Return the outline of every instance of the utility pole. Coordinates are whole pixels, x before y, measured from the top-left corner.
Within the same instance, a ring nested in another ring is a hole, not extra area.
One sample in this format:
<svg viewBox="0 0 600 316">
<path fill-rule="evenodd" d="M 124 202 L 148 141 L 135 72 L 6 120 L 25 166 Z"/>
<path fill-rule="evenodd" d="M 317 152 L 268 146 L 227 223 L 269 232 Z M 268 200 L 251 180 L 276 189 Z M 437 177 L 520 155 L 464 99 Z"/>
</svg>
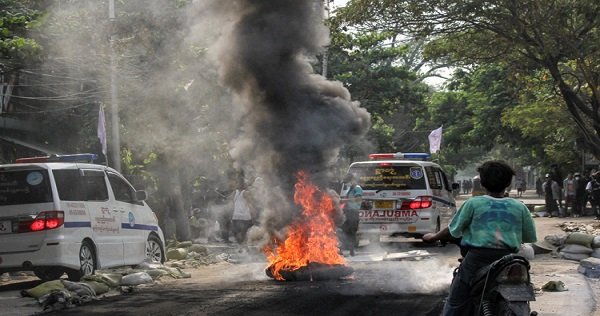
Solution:
<svg viewBox="0 0 600 316">
<path fill-rule="evenodd" d="M 110 45 L 111 52 L 110 59 L 111 67 L 110 71 L 111 87 L 111 141 L 112 139 L 111 147 L 112 167 L 120 173 L 121 169 L 120 151 L 119 114 L 118 96 L 117 85 L 117 63 L 115 55 L 115 45 L 114 43 L 116 39 L 115 30 L 115 5 L 114 0 L 109 0 L 109 19 L 111 24 Z"/>
<path fill-rule="evenodd" d="M 322 56 L 322 76 L 326 78 L 327 78 L 328 64 L 328 47 L 325 47 L 325 49 Z M 324 2 L 324 20 L 328 19 L 330 15 L 330 0 L 323 0 Z"/>
</svg>

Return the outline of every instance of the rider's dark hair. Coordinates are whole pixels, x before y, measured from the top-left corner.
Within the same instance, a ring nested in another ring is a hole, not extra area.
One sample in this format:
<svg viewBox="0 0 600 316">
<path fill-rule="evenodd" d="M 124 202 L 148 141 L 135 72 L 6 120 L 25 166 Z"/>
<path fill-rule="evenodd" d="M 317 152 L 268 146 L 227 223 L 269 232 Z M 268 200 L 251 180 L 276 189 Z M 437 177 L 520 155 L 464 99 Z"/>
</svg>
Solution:
<svg viewBox="0 0 600 316">
<path fill-rule="evenodd" d="M 498 160 L 491 160 L 483 163 L 477 170 L 479 172 L 481 181 L 481 185 L 486 188 L 489 192 L 494 193 L 503 193 L 506 188 L 510 186 L 512 179 L 515 174 L 514 170 L 509 166 L 506 162 Z"/>
</svg>

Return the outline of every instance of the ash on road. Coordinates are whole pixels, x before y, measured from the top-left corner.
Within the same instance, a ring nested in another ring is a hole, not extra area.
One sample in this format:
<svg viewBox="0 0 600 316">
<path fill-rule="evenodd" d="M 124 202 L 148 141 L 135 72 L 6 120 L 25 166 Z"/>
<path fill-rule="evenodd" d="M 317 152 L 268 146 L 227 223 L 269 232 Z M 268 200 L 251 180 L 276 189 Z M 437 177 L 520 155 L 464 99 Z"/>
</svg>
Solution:
<svg viewBox="0 0 600 316">
<path fill-rule="evenodd" d="M 417 261 L 363 261 L 357 256 L 349 264 L 355 271 L 351 277 L 339 280 L 280 282 L 268 278 L 264 272 L 266 263 L 259 262 L 236 264 L 222 263 L 191 271 L 193 275 L 191 279 L 168 281 L 146 287 L 138 288 L 132 293 L 107 298 L 71 309 L 52 312 L 47 315 L 237 315 L 439 315 L 451 276 L 451 268 L 445 261 L 434 257 Z"/>
</svg>

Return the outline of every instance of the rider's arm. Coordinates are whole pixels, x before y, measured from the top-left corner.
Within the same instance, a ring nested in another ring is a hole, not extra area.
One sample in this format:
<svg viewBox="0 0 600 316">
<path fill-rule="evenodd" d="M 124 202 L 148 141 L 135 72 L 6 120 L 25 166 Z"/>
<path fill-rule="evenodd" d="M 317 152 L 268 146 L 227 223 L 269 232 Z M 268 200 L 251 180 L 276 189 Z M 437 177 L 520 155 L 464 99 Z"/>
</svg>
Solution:
<svg viewBox="0 0 600 316">
<path fill-rule="evenodd" d="M 537 237 L 535 225 L 530 212 L 526 207 L 523 213 L 522 236 L 522 242 L 525 243 L 532 243 L 537 241 Z"/>
<path fill-rule="evenodd" d="M 429 233 L 425 234 L 422 238 L 423 241 L 428 242 L 434 242 L 440 240 L 446 240 L 450 238 L 451 237 L 448 226 L 447 228 L 446 226 L 445 228 L 436 233 Z"/>
</svg>

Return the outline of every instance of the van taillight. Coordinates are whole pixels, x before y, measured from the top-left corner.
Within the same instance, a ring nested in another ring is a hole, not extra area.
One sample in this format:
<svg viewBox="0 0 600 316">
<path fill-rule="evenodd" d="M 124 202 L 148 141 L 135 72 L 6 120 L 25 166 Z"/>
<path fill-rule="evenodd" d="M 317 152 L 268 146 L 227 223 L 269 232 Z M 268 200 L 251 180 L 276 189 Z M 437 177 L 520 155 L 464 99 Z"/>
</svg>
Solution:
<svg viewBox="0 0 600 316">
<path fill-rule="evenodd" d="M 411 200 L 403 201 L 400 209 L 403 210 L 428 208 L 432 206 L 432 197 L 430 196 L 420 196 Z"/>
<path fill-rule="evenodd" d="M 64 224 L 64 211 L 41 211 L 29 226 L 29 231 L 39 231 L 53 229 L 60 227 Z"/>
</svg>

